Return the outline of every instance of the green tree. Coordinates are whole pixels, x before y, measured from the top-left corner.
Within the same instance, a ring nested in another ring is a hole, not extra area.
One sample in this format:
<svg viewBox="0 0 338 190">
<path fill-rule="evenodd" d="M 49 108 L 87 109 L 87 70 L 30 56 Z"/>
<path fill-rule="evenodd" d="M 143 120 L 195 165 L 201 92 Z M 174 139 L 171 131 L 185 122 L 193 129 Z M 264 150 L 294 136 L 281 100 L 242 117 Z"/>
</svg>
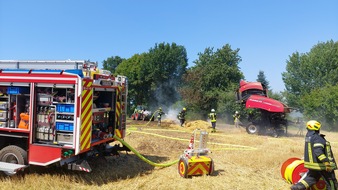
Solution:
<svg viewBox="0 0 338 190">
<path fill-rule="evenodd" d="M 150 90 L 150 86 L 148 85 L 146 80 L 147 76 L 142 73 L 142 67 L 143 69 L 145 62 L 144 64 L 146 54 L 145 53 L 140 55 L 138 54 L 133 55 L 132 57 L 121 62 L 116 69 L 115 75 L 116 74 L 127 76 L 128 80 L 128 97 L 129 103 L 128 107 L 131 109 L 136 105 L 142 105 L 146 104 L 147 100 L 148 92 Z"/>
<path fill-rule="evenodd" d="M 313 104 L 321 97 L 315 96 L 314 92 L 323 90 L 332 92 L 329 88 L 334 88 L 338 82 L 338 42 L 330 41 L 319 43 L 311 48 L 310 52 L 302 54 L 296 52 L 291 55 L 287 61 L 286 72 L 282 73 L 283 79 L 286 89 L 285 95 L 289 106 L 299 108 L 303 112 L 307 114 L 307 117 L 311 118 L 316 113 L 311 113 L 308 109 L 312 107 L 307 104 L 305 105 L 306 101 L 313 101 L 312 106 L 317 106 L 320 104 Z M 325 115 L 330 115 L 333 110 L 326 109 L 321 111 L 321 118 L 325 118 L 329 122 L 334 120 L 325 117 Z M 328 99 L 323 98 L 321 104 L 324 105 L 328 104 Z M 310 95 L 314 99 L 312 100 L 308 99 Z"/>
<path fill-rule="evenodd" d="M 270 90 L 269 82 L 266 78 L 265 74 L 263 73 L 265 72 L 260 70 L 258 75 L 257 76 L 257 80 L 255 81 L 259 82 L 266 87 L 266 89 Z"/>
<path fill-rule="evenodd" d="M 170 44 L 166 43 L 162 43 L 156 44 L 154 48 L 150 48 L 149 52 L 140 55 L 136 54 L 132 57 L 126 60 L 123 60 L 116 68 L 115 74 L 124 75 L 128 77 L 129 85 L 129 99 L 133 105 L 141 104 L 151 109 L 154 109 L 159 106 L 165 107 L 173 104 L 180 99 L 180 98 L 177 92 L 177 87 L 181 82 L 182 75 L 186 72 L 187 62 L 187 56 L 185 48 L 174 43 Z"/>
<path fill-rule="evenodd" d="M 188 69 L 187 73 L 184 77 L 184 82 L 179 91 L 183 99 L 190 109 L 205 115 L 213 108 L 223 113 L 227 111 L 228 113 L 232 112 L 231 107 L 232 103 L 235 104 L 234 93 L 239 81 L 243 78 L 243 74 L 239 69 L 238 65 L 242 58 L 238 55 L 239 49 L 232 50 L 230 45 L 226 43 L 222 48 L 215 51 L 211 48 L 206 48 L 203 53 L 199 53 L 199 58 L 193 62 L 196 65 Z"/>
<path fill-rule="evenodd" d="M 118 56 L 112 56 L 108 58 L 106 59 L 108 60 L 104 60 L 103 63 L 103 68 L 106 70 L 108 70 L 112 72 L 113 73 L 115 73 L 115 71 L 119 64 L 123 62 L 122 61 L 126 60 L 125 59 Z"/>
<path fill-rule="evenodd" d="M 338 81 L 338 43 L 331 40 L 325 43 L 319 43 L 312 48 L 309 53 L 301 54 L 297 52 L 292 54 L 287 62 L 286 72 L 282 73 L 283 80 L 287 91 L 286 96 L 289 106 L 297 107 L 303 110 L 302 106 L 300 102 L 301 97 L 309 93 L 314 89 L 322 87 L 328 84 L 336 85 Z"/>
<path fill-rule="evenodd" d="M 173 104 L 181 98 L 177 92 L 177 88 L 181 82 L 182 76 L 186 71 L 188 58 L 187 57 L 186 49 L 182 46 L 178 45 L 175 43 L 170 44 L 168 43 L 161 43 L 159 44 L 155 44 L 155 47 L 150 49 L 146 57 L 146 61 L 143 70 L 143 75 L 147 76 L 147 82 L 150 87 L 150 93 L 148 97 L 148 101 L 151 107 L 163 106 L 167 107 Z"/>
<path fill-rule="evenodd" d="M 322 127 L 328 130 L 331 130 L 335 128 L 337 129 L 337 125 L 338 111 L 337 107 L 338 103 L 338 85 L 334 85 L 334 86 L 329 84 L 329 85 L 320 88 L 314 89 L 308 94 L 307 94 L 303 96 L 302 95 L 301 102 L 304 107 L 304 114 L 308 116 L 310 119 L 314 119 L 320 121 L 325 121 L 322 123 L 325 123 Z"/>
</svg>

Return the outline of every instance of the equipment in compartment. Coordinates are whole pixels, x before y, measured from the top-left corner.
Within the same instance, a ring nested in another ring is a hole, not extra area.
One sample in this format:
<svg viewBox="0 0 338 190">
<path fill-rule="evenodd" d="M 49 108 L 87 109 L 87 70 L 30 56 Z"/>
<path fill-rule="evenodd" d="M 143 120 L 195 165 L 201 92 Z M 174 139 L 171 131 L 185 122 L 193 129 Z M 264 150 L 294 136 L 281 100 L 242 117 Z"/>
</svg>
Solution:
<svg viewBox="0 0 338 190">
<path fill-rule="evenodd" d="M 38 124 L 36 128 L 36 138 L 37 140 L 51 142 L 51 141 L 55 142 L 55 128 L 54 130 L 55 122 L 55 106 L 53 105 L 46 105 L 42 103 L 44 102 L 39 102 L 39 104 L 37 107 L 37 122 Z"/>
<path fill-rule="evenodd" d="M 71 133 L 66 133 L 58 132 L 57 135 L 57 142 L 63 144 L 63 143 L 68 144 L 72 144 L 73 142 L 73 134 Z"/>
<path fill-rule="evenodd" d="M 53 141 L 54 139 L 53 131 L 52 127 L 42 126 L 38 126 L 37 128 L 36 135 L 36 139 L 41 140 L 49 141 Z"/>
<path fill-rule="evenodd" d="M 20 116 L 20 120 L 21 118 L 18 128 L 23 129 L 28 129 L 29 127 L 29 115 L 25 113 L 21 113 Z"/>
<path fill-rule="evenodd" d="M 7 127 L 7 122 L 0 122 L 0 127 Z"/>
<path fill-rule="evenodd" d="M 4 110 L 8 108 L 8 102 L 5 102 L 1 101 L 0 104 L 0 109 Z"/>
<path fill-rule="evenodd" d="M 0 110 L 0 121 L 5 121 L 8 119 L 8 115 L 7 117 L 8 112 L 4 110 Z"/>
</svg>

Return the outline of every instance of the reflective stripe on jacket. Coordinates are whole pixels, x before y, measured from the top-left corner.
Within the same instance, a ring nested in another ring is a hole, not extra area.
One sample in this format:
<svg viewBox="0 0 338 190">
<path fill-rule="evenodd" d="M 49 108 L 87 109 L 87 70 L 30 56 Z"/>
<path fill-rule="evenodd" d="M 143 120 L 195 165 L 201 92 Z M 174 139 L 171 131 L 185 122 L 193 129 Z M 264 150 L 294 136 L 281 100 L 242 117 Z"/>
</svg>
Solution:
<svg viewBox="0 0 338 190">
<path fill-rule="evenodd" d="M 320 135 L 318 132 L 312 131 L 308 131 L 308 132 L 305 138 L 304 162 L 304 167 L 309 169 L 318 170 L 324 171 L 326 168 L 324 162 L 329 162 L 332 168 L 336 170 L 336 163 L 332 153 L 331 146 L 329 142 L 324 138 L 324 135 Z"/>
<path fill-rule="evenodd" d="M 211 120 L 211 122 L 216 122 L 216 113 L 211 113 L 210 112 L 209 117 Z"/>
</svg>

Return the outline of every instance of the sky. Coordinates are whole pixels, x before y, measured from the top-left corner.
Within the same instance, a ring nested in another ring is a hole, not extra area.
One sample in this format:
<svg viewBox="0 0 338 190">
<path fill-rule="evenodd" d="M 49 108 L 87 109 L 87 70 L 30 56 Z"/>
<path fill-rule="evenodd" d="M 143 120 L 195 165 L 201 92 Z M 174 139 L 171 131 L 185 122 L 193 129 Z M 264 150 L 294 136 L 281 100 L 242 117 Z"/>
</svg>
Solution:
<svg viewBox="0 0 338 190">
<path fill-rule="evenodd" d="M 282 78 L 282 73 L 286 71 L 286 62 L 294 52 L 305 53 L 309 52 L 314 45 L 331 40 L 338 41 L 338 0 L 325 0 L 321 1 L 309 0 L 193 0 L 94 0 L 0 0 L 0 60 L 89 60 L 98 62 L 101 67 L 104 60 L 112 56 L 119 56 L 123 58 L 129 58 L 135 54 L 147 52 L 157 44 L 162 43 L 174 43 L 184 46 L 187 51 L 189 67 L 194 66 L 194 60 L 198 59 L 198 54 L 210 47 L 216 51 L 228 43 L 233 50 L 239 49 L 239 55 L 242 59 L 239 66 L 247 81 L 256 81 L 259 71 L 263 71 L 271 89 L 275 92 L 283 91 L 285 87 Z"/>
</svg>

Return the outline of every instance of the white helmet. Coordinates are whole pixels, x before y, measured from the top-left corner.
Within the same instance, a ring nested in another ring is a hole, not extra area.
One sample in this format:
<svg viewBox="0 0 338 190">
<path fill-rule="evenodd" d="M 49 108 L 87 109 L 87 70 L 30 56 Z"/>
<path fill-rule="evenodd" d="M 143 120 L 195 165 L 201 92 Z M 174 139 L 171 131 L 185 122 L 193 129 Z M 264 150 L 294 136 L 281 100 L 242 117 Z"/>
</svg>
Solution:
<svg viewBox="0 0 338 190">
<path fill-rule="evenodd" d="M 234 113 L 238 114 L 240 112 L 237 111 Z"/>
<path fill-rule="evenodd" d="M 211 112 L 215 112 L 215 109 L 211 109 Z"/>
</svg>

